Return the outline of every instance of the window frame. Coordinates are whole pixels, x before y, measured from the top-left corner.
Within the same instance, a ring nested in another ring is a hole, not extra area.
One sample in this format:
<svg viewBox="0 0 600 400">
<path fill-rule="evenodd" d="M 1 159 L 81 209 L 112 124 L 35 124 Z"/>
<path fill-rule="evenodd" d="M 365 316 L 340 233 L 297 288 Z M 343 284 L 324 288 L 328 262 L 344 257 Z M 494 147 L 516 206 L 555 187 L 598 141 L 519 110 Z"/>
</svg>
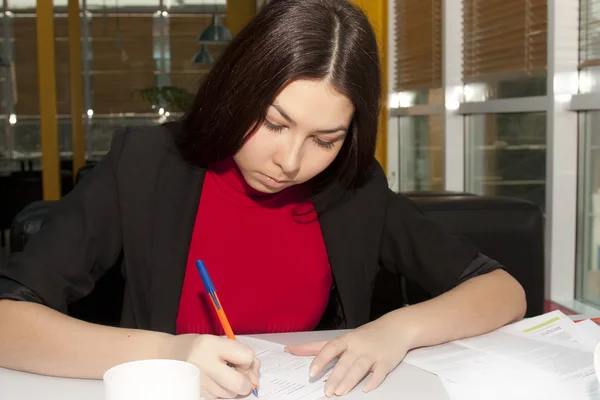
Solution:
<svg viewBox="0 0 600 400">
<path fill-rule="evenodd" d="M 548 0 L 547 55 L 547 91 L 545 96 L 541 96 L 475 101 L 466 101 L 462 75 L 462 8 L 453 0 L 443 0 L 442 29 L 443 34 L 442 47 L 443 58 L 442 69 L 445 98 L 444 104 L 440 106 L 433 105 L 400 107 L 397 93 L 393 92 L 394 82 L 390 79 L 390 128 L 388 136 L 388 172 L 398 178 L 398 139 L 402 133 L 398 131 L 398 118 L 409 115 L 444 115 L 445 146 L 444 151 L 444 190 L 464 191 L 466 186 L 465 176 L 467 164 L 465 118 L 474 114 L 503 113 L 546 112 L 547 130 L 546 165 L 546 190 L 545 261 L 546 267 L 545 296 L 548 300 L 581 313 L 600 313 L 600 307 L 585 303 L 581 300 L 575 273 L 581 265 L 581 247 L 577 239 L 582 227 L 580 181 L 580 146 L 581 136 L 579 122 L 583 111 L 600 110 L 600 93 L 579 93 L 578 88 L 583 78 L 579 71 L 579 2 Z M 393 17 L 390 21 L 390 55 L 395 51 Z M 397 190 L 402 184 L 396 180 L 391 189 Z M 388 0 L 391 8 L 396 0 Z"/>
</svg>

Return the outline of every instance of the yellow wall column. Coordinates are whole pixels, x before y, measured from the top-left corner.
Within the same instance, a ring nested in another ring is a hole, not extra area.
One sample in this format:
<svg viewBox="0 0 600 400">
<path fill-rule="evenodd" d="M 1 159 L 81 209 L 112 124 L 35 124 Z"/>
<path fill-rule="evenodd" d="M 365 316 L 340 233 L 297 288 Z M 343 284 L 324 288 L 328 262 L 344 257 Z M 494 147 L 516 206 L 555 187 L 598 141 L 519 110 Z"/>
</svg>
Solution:
<svg viewBox="0 0 600 400">
<path fill-rule="evenodd" d="M 226 25 L 233 35 L 237 35 L 245 25 L 249 22 L 252 17 L 256 15 L 257 9 L 255 0 L 227 0 L 226 19 Z"/>
<path fill-rule="evenodd" d="M 81 25 L 79 4 L 79 0 L 68 0 L 68 7 L 69 54 L 70 94 L 71 116 L 72 145 L 73 159 L 73 178 L 75 179 L 76 173 L 85 163 L 85 140 L 83 126 L 83 101 L 82 78 L 81 30 Z"/>
<path fill-rule="evenodd" d="M 43 200 L 57 200 L 61 197 L 60 178 L 60 168 L 58 138 L 55 64 L 53 14 L 53 0 L 37 0 L 36 7 L 38 76 L 39 80 L 39 91 L 42 161 Z"/>
<path fill-rule="evenodd" d="M 352 0 L 352 2 L 359 6 L 367 15 L 374 29 L 379 47 L 381 65 L 382 83 L 382 108 L 380 112 L 379 123 L 379 131 L 376 154 L 376 157 L 384 169 L 387 173 L 387 142 L 388 120 L 388 24 L 388 0 Z"/>
</svg>

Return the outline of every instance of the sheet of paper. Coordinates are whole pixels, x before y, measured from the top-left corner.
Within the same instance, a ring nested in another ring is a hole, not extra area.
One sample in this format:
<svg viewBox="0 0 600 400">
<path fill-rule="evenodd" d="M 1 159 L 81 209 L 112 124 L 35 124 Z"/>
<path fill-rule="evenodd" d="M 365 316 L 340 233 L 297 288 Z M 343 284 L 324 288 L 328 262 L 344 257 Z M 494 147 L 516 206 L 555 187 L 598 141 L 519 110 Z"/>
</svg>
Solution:
<svg viewBox="0 0 600 400">
<path fill-rule="evenodd" d="M 600 400 L 600 392 L 575 393 L 563 387 L 557 387 L 551 383 L 544 385 L 532 385 L 518 386 L 508 382 L 498 382 L 494 385 L 490 386 L 485 382 L 472 384 L 473 385 L 459 384 L 443 379 L 441 379 L 443 385 L 447 393 L 451 400 L 479 400 L 483 399 L 488 400 L 530 400 L 534 399 L 555 400 Z"/>
<path fill-rule="evenodd" d="M 593 352 L 596 346 L 600 341 L 600 326 L 589 319 L 576 323 L 559 310 L 535 317 L 523 320 L 500 329 L 500 331 L 549 343 L 558 343 L 569 348 Z M 495 394 L 499 399 L 510 395 L 510 398 L 521 398 L 526 399 L 531 398 L 534 394 L 545 399 L 566 398 L 567 396 L 564 392 L 567 388 L 559 383 L 553 385 L 549 388 L 544 384 L 543 389 L 544 393 L 539 392 L 540 386 L 525 385 L 514 391 L 516 385 L 509 385 L 510 390 L 503 386 L 496 386 Z M 570 399 L 600 400 L 600 385 L 596 385 L 591 373 L 587 378 L 587 383 L 591 382 L 589 390 L 581 393 L 575 393 L 571 391 L 568 395 Z M 472 394 L 477 392 L 477 387 L 461 385 L 445 380 L 443 384 L 452 398 L 465 398 L 467 392 Z M 485 392 L 486 388 L 482 387 L 481 395 Z"/>
<path fill-rule="evenodd" d="M 488 388 L 505 385 L 516 387 L 523 386 L 556 384 L 555 390 L 564 387 L 573 392 L 586 392 L 597 390 L 598 386 L 593 364 L 593 353 L 582 349 L 571 343 L 551 343 L 545 340 L 536 340 L 500 331 L 496 331 L 485 335 L 410 352 L 405 361 L 457 384 L 473 386 L 485 383 Z"/>
<path fill-rule="evenodd" d="M 595 344 L 600 343 L 600 326 L 591 320 L 587 319 L 576 324 L 577 328 L 585 335 L 589 337 Z"/>
<path fill-rule="evenodd" d="M 580 327 L 561 311 L 556 310 L 542 315 L 520 321 L 502 328 L 501 331 L 524 336 L 547 340 L 551 342 L 558 341 L 560 342 L 574 344 L 587 350 L 593 351 L 597 342 L 584 333 Z"/>
<path fill-rule="evenodd" d="M 316 400 L 325 399 L 324 388 L 327 377 L 334 364 L 329 365 L 321 374 L 313 379 L 309 378 L 309 368 L 313 357 L 300 357 L 292 355 L 284 351 L 284 345 L 248 337 L 241 336 L 237 339 L 251 347 L 261 361 L 261 370 L 259 396 L 260 400 Z"/>
<path fill-rule="evenodd" d="M 457 342 L 468 347 L 482 352 L 498 360 L 503 366 L 521 368 L 532 373 L 539 373 L 539 378 L 545 375 L 552 376 L 555 382 L 567 383 L 574 389 L 579 389 L 583 391 L 595 390 L 598 386 L 593 363 L 593 351 L 587 351 L 583 348 L 578 348 L 569 343 L 553 343 L 512 335 L 506 332 L 496 331 L 488 334 L 464 340 Z"/>
</svg>

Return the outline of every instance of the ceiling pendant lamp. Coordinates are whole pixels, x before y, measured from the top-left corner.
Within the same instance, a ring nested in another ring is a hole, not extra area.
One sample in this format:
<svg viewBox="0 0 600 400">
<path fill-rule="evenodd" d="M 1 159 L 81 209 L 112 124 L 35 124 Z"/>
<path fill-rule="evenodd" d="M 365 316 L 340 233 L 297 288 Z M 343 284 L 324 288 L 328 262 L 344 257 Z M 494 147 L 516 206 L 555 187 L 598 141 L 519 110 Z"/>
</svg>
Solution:
<svg viewBox="0 0 600 400">
<path fill-rule="evenodd" d="M 206 44 L 202 44 L 199 52 L 195 54 L 192 60 L 192 64 L 199 65 L 203 65 L 212 64 L 214 61 L 214 59 L 208 48 Z"/>
<path fill-rule="evenodd" d="M 199 42 L 227 42 L 231 40 L 232 36 L 231 32 L 227 28 L 227 27 L 221 24 L 219 16 L 215 13 L 213 15 L 211 24 L 202 32 L 198 39 Z"/>
</svg>

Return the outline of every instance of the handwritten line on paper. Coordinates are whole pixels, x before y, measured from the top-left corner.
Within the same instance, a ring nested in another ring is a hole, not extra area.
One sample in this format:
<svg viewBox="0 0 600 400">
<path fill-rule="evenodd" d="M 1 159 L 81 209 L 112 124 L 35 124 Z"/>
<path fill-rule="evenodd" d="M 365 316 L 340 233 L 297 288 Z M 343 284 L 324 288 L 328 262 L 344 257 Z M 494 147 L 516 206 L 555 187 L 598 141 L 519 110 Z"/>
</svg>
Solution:
<svg viewBox="0 0 600 400">
<path fill-rule="evenodd" d="M 314 378 L 309 378 L 309 368 L 313 357 L 303 357 L 295 356 L 284 351 L 284 346 L 280 344 L 253 338 L 241 336 L 237 338 L 252 348 L 261 361 L 260 400 L 316 400 L 325 399 L 324 392 L 325 383 L 335 363 L 331 363 L 324 369 L 320 375 Z"/>
</svg>

